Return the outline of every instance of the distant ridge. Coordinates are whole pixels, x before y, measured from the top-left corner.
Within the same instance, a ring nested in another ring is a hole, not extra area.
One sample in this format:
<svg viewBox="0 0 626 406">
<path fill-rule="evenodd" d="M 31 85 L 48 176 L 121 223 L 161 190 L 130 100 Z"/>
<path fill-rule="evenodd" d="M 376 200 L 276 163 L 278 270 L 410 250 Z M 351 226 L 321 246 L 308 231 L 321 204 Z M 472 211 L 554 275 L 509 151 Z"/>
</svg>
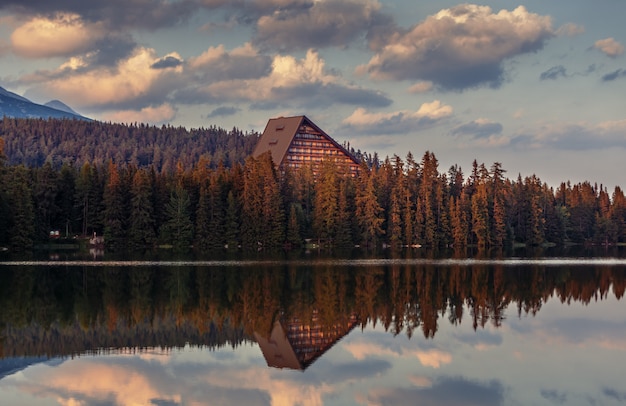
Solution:
<svg viewBox="0 0 626 406">
<path fill-rule="evenodd" d="M 64 103 L 60 101 L 55 99 L 48 102 L 44 104 L 44 106 L 76 115 L 80 115 Z"/>
<path fill-rule="evenodd" d="M 63 103 L 57 100 L 50 101 L 44 105 L 38 104 L 5 89 L 0 86 L 0 118 L 4 117 L 23 118 L 70 118 L 90 121 L 92 120 L 79 114 Z"/>
</svg>

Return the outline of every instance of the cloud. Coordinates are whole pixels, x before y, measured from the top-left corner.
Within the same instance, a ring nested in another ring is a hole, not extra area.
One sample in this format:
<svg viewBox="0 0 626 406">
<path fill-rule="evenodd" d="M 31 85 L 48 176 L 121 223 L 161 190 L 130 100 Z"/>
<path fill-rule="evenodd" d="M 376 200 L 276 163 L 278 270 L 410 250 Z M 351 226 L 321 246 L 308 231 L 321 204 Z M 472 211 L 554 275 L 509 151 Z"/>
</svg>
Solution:
<svg viewBox="0 0 626 406">
<path fill-rule="evenodd" d="M 453 112 L 452 107 L 443 103 L 438 100 L 428 103 L 423 103 L 418 110 L 413 112 L 404 110 L 386 113 L 372 113 L 363 108 L 356 109 L 350 116 L 343 120 L 344 126 L 350 129 L 354 129 L 367 134 L 397 134 L 418 131 L 432 126 L 438 122 L 451 116 Z"/>
<path fill-rule="evenodd" d="M 389 22 L 388 18 L 380 13 L 380 4 L 374 0 L 333 0 L 331 1 L 315 1 L 304 7 L 288 9 L 282 8 L 275 8 L 271 14 L 261 16 L 256 23 L 256 31 L 254 43 L 260 46 L 286 51 L 301 50 L 331 46 L 343 47 L 365 33 L 371 28 Z"/>
<path fill-rule="evenodd" d="M 93 47 L 95 43 L 106 35 L 105 25 L 98 23 L 92 23 L 85 21 L 77 14 L 68 14 L 58 13 L 51 17 L 35 17 L 16 28 L 11 35 L 11 42 L 14 52 L 21 56 L 31 58 L 46 58 L 60 56 L 67 56 L 85 52 Z"/>
<path fill-rule="evenodd" d="M 623 54 L 624 52 L 624 46 L 614 39 L 615 38 L 609 37 L 611 38 L 607 38 L 599 40 L 594 43 L 594 47 L 602 52 L 608 56 L 614 58 Z"/>
<path fill-rule="evenodd" d="M 511 143 L 526 148 L 543 148 L 548 147 L 563 150 L 595 150 L 611 148 L 626 148 L 626 137 L 623 136 L 626 132 L 626 120 L 600 122 L 596 124 L 583 122 L 579 123 L 564 123 L 548 124 L 536 130 L 534 130 L 532 134 L 520 133 L 511 138 Z"/>
<path fill-rule="evenodd" d="M 413 94 L 420 93 L 425 93 L 432 90 L 433 88 L 433 83 L 429 81 L 420 81 L 409 87 L 408 92 Z"/>
<path fill-rule="evenodd" d="M 560 77 L 567 77 L 566 69 L 563 65 L 560 65 L 552 67 L 546 71 L 541 73 L 540 78 L 540 80 L 555 80 Z"/>
<path fill-rule="evenodd" d="M 160 28 L 175 26 L 187 21 L 201 5 L 195 0 L 181 0 L 175 1 L 161 0 L 151 1 L 147 8 L 145 0 L 129 0 L 121 1 L 99 0 L 82 1 L 68 0 L 53 1 L 41 0 L 28 1 L 18 0 L 5 0 L 0 4 L 0 8 L 8 9 L 20 15 L 27 17 L 50 15 L 62 10 L 66 13 L 80 16 L 82 20 L 95 24 L 101 23 L 113 30 L 139 29 L 154 30 Z"/>
<path fill-rule="evenodd" d="M 143 108 L 139 111 L 135 110 L 128 110 L 109 113 L 105 113 L 102 118 L 106 121 L 122 123 L 132 123 L 136 122 L 141 123 L 147 123 L 155 125 L 158 125 L 166 123 L 172 120 L 176 117 L 177 110 L 169 104 L 166 103 L 159 106 L 153 107 L 151 106 Z"/>
<path fill-rule="evenodd" d="M 449 377 L 440 377 L 432 386 L 424 388 L 374 388 L 367 395 L 368 404 L 409 404 L 432 405 L 470 405 L 492 406 L 503 404 L 505 390 L 501 382 L 493 381 L 486 383 L 469 381 L 463 378 Z"/>
<path fill-rule="evenodd" d="M 354 342 L 349 344 L 345 345 L 345 349 L 358 360 L 363 360 L 370 357 L 401 358 L 412 357 L 417 358 L 422 365 L 436 369 L 444 364 L 448 364 L 452 361 L 452 357 L 450 353 L 433 348 L 429 349 L 419 349 L 389 348 L 379 344 L 374 344 L 370 342 Z"/>
<path fill-rule="evenodd" d="M 94 66 L 89 65 L 92 59 L 89 55 L 71 58 L 54 71 L 44 71 L 21 78 L 22 83 L 32 86 L 26 94 L 34 94 L 41 98 L 58 98 L 74 106 L 78 106 L 84 109 L 95 108 L 133 108 L 151 106 L 154 99 L 163 100 L 176 84 L 176 75 L 182 73 L 182 66 L 168 69 L 156 69 L 150 68 L 160 60 L 153 49 L 140 47 L 134 50 L 128 58 L 119 61 L 114 68 Z M 167 56 L 180 59 L 179 55 L 173 53 Z"/>
<path fill-rule="evenodd" d="M 585 30 L 584 26 L 577 25 L 572 23 L 566 23 L 558 28 L 556 32 L 558 36 L 559 35 L 569 36 L 572 37 L 581 34 L 585 32 Z"/>
<path fill-rule="evenodd" d="M 625 77 L 626 75 L 626 70 L 622 69 L 619 69 L 615 71 L 602 76 L 602 81 L 604 82 L 613 81 L 619 78 Z"/>
<path fill-rule="evenodd" d="M 444 9 L 406 31 L 398 31 L 390 37 L 388 41 L 379 48 L 368 64 L 358 67 L 357 73 L 368 73 L 372 77 L 378 79 L 431 81 L 440 88 L 446 90 L 461 90 L 478 86 L 498 87 L 504 80 L 503 61 L 521 54 L 540 50 L 548 40 L 555 35 L 550 17 L 529 13 L 522 5 L 512 11 L 504 10 L 494 13 L 489 7 L 470 4 L 464 4 L 448 9 Z"/>
<path fill-rule="evenodd" d="M 208 114 L 206 116 L 207 119 L 215 117 L 220 117 L 233 115 L 241 111 L 241 109 L 236 107 L 230 106 L 223 106 L 215 109 Z"/>
<path fill-rule="evenodd" d="M 272 58 L 268 56 L 262 55 L 249 43 L 247 43 L 228 52 L 223 45 L 209 48 L 200 55 L 196 57 L 189 58 L 189 69 L 196 80 L 207 83 L 238 79 L 254 79 L 263 77 L 271 72 L 272 64 Z"/>
<path fill-rule="evenodd" d="M 182 60 L 176 57 L 170 55 L 160 59 L 154 63 L 150 66 L 153 69 L 163 69 L 174 68 L 179 66 L 183 64 Z"/>
<path fill-rule="evenodd" d="M 214 58 L 214 51 L 195 60 L 191 59 L 190 66 L 198 72 L 198 65 L 207 63 L 205 84 L 176 91 L 175 99 L 186 103 L 235 101 L 240 102 L 251 102 L 257 108 L 276 108 L 280 106 L 300 107 L 307 106 L 327 106 L 333 103 L 375 106 L 388 106 L 392 101 L 380 92 L 344 83 L 338 75 L 327 71 L 324 60 L 314 50 L 309 50 L 304 58 L 300 59 L 287 55 L 277 55 L 273 57 L 270 70 L 265 75 L 258 77 L 236 77 L 232 79 L 225 76 L 228 74 L 233 75 L 233 71 L 237 72 L 236 68 L 220 70 L 220 58 Z"/>
<path fill-rule="evenodd" d="M 503 127 L 500 123 L 494 122 L 484 118 L 480 118 L 468 123 L 460 125 L 451 130 L 451 134 L 457 136 L 464 136 L 472 138 L 488 138 L 492 136 L 502 134 Z"/>
<path fill-rule="evenodd" d="M 540 392 L 541 396 L 545 399 L 546 399 L 552 403 L 557 404 L 566 404 L 567 400 L 567 394 L 553 390 L 542 389 Z"/>
</svg>

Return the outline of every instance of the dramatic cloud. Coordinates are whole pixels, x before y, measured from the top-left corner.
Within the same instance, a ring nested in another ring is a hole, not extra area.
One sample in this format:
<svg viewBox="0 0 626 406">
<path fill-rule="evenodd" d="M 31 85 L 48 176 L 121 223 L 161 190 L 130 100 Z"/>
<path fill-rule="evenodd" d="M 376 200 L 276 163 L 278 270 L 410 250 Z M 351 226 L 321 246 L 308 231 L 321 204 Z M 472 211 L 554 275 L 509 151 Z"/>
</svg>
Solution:
<svg viewBox="0 0 626 406">
<path fill-rule="evenodd" d="M 363 108 L 356 109 L 350 116 L 343 120 L 343 124 L 350 129 L 354 129 L 367 134 L 404 134 L 417 131 L 431 126 L 438 122 L 451 116 L 453 112 L 452 106 L 443 104 L 438 99 L 432 102 L 422 104 L 418 110 L 414 112 L 406 111 L 400 111 L 385 113 L 371 113 Z"/>
<path fill-rule="evenodd" d="M 283 105 L 293 107 L 328 105 L 332 103 L 365 105 L 372 106 L 387 106 L 392 102 L 382 93 L 343 83 L 340 77 L 325 70 L 325 62 L 316 52 L 309 50 L 304 58 L 299 60 L 291 56 L 276 55 L 271 64 L 271 69 L 265 76 L 249 78 L 242 77 L 233 79 L 222 77 L 237 71 L 235 67 L 223 71 L 224 75 L 220 74 L 220 63 L 215 63 L 221 58 L 213 58 L 217 51 L 213 50 L 194 60 L 190 60 L 190 67 L 197 72 L 200 65 L 208 64 L 206 82 L 211 82 L 201 86 L 183 89 L 175 94 L 176 99 L 185 103 L 238 101 L 254 103 L 254 108 L 276 108 Z M 224 79 L 212 83 L 213 78 Z"/>
<path fill-rule="evenodd" d="M 38 16 L 54 14 L 59 11 L 74 15 L 78 15 L 90 24 L 102 23 L 113 29 L 142 29 L 153 30 L 177 25 L 187 21 L 200 6 L 197 0 L 180 0 L 176 1 L 160 0 L 151 1 L 148 6 L 145 0 L 93 0 L 87 1 L 65 0 L 56 1 L 40 0 L 5 0 L 0 3 L 0 9 L 9 9 L 18 14 L 26 16 Z"/>
<path fill-rule="evenodd" d="M 624 52 L 624 46 L 613 38 L 605 38 L 607 39 L 602 39 L 595 42 L 594 47 L 604 53 L 609 57 L 614 58 L 623 54 Z"/>
<path fill-rule="evenodd" d="M 30 58 L 41 58 L 72 55 L 84 52 L 92 48 L 97 41 L 105 36 L 105 27 L 100 23 L 88 23 L 75 14 L 57 14 L 52 18 L 37 17 L 32 19 L 17 28 L 11 36 L 11 41 L 15 54 Z"/>
<path fill-rule="evenodd" d="M 397 31 L 367 64 L 356 69 L 360 73 L 368 72 L 373 78 L 399 80 L 420 80 L 431 81 L 441 88 L 451 90 L 461 90 L 482 85 L 497 87 L 504 81 L 503 61 L 521 54 L 537 51 L 542 48 L 547 40 L 555 35 L 550 17 L 529 13 L 522 5 L 512 11 L 502 10 L 494 14 L 490 7 L 466 4 L 442 10 L 406 32 Z"/>
<path fill-rule="evenodd" d="M 159 59 L 155 54 L 154 50 L 146 48 L 136 48 L 128 59 L 120 61 L 114 69 L 102 67 L 89 67 L 87 59 L 79 57 L 72 58 L 53 72 L 41 72 L 37 75 L 23 78 L 24 81 L 33 84 L 30 92 L 44 98 L 59 98 L 72 105 L 84 108 L 100 107 L 105 108 L 127 106 L 135 106 L 146 107 L 152 105 L 151 99 L 164 98 L 172 89 L 167 86 L 175 87 L 175 83 L 168 79 L 173 74 L 182 74 L 182 66 L 169 69 L 155 69 L 151 68 Z M 181 59 L 177 54 L 170 54 L 171 57 Z"/>
<path fill-rule="evenodd" d="M 540 78 L 542 80 L 555 80 L 559 78 L 560 77 L 566 77 L 567 75 L 565 66 L 559 65 L 551 68 L 546 71 L 541 73 Z"/>
<path fill-rule="evenodd" d="M 223 45 L 209 48 L 200 55 L 189 59 L 189 68 L 192 72 L 195 80 L 203 83 L 220 82 L 218 81 L 241 79 L 255 79 L 263 77 L 267 75 L 271 72 L 272 64 L 272 58 L 264 55 L 260 55 L 256 49 L 249 42 L 228 52 Z"/>
<path fill-rule="evenodd" d="M 343 47 L 374 26 L 388 23 L 388 18 L 380 14 L 380 4 L 374 0 L 333 0 L 331 1 L 315 1 L 308 7 L 294 10 L 277 8 L 273 13 L 259 18 L 256 29 L 255 44 L 285 51 L 300 50 L 333 46 Z"/>
</svg>

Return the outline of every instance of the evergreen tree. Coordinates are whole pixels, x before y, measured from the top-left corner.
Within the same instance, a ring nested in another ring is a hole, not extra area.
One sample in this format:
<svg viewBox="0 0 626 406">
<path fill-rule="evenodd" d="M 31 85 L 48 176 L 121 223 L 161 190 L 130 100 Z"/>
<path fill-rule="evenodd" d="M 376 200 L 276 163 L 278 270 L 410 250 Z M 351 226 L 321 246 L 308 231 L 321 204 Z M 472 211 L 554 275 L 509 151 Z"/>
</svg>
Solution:
<svg viewBox="0 0 626 406">
<path fill-rule="evenodd" d="M 382 227 L 383 221 L 383 211 L 378 202 L 374 184 L 374 174 L 362 166 L 355 199 L 356 207 L 356 215 L 359 226 L 361 240 L 364 245 L 369 248 L 377 248 L 380 237 L 385 233 Z"/>
<path fill-rule="evenodd" d="M 7 172 L 7 191 L 9 211 L 9 225 L 8 229 L 9 241 L 13 248 L 19 250 L 28 250 L 32 248 L 35 231 L 35 216 L 31 188 L 32 183 L 30 177 L 29 170 L 22 165 L 9 168 Z"/>
<path fill-rule="evenodd" d="M 179 181 L 171 193 L 169 201 L 166 206 L 166 221 L 161 228 L 161 239 L 165 242 L 171 243 L 176 250 L 186 250 L 191 246 L 193 237 L 193 223 L 191 219 L 191 204 L 188 192 Z"/>
<path fill-rule="evenodd" d="M 139 169 L 133 177 L 131 192 L 131 204 L 130 227 L 129 235 L 131 244 L 140 247 L 148 247 L 154 245 L 156 237 L 154 211 L 153 207 L 152 188 L 150 181 L 149 173 L 144 169 Z"/>
<path fill-rule="evenodd" d="M 127 190 L 122 182 L 122 178 L 116 164 L 111 161 L 108 167 L 108 181 L 105 188 L 104 197 L 104 233 L 105 243 L 110 247 L 114 249 L 119 249 L 123 247 L 126 242 L 127 235 L 128 215 L 129 211 L 126 202 L 125 190 Z"/>
<path fill-rule="evenodd" d="M 338 230 L 339 214 L 339 186 L 337 170 L 335 162 L 329 159 L 325 159 L 322 163 L 315 188 L 316 190 L 313 217 L 313 228 L 316 236 L 326 244 L 332 246 Z"/>
</svg>

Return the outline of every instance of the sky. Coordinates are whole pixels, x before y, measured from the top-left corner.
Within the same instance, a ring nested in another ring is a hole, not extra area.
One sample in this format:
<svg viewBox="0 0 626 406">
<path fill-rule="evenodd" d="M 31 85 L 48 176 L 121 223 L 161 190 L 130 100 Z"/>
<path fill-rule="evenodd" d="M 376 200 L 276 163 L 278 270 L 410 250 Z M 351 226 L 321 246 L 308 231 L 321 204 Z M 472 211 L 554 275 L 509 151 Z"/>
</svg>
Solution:
<svg viewBox="0 0 626 406">
<path fill-rule="evenodd" d="M 510 179 L 535 175 L 556 189 L 562 181 L 598 183 L 612 191 L 616 185 L 626 188 L 626 57 L 624 51 L 626 44 L 626 1 L 620 0 L 497 0 L 466 4 L 454 1 L 374 0 L 19 0 L 0 0 L 0 86 L 41 104 L 57 98 L 85 116 L 104 121 L 204 128 L 214 126 L 262 132 L 269 118 L 304 114 L 340 143 L 348 142 L 352 148 L 384 157 L 412 153 L 418 161 L 427 150 L 436 154 L 442 174 L 457 163 L 468 176 L 474 159 L 488 167 L 499 161 Z"/>
</svg>

